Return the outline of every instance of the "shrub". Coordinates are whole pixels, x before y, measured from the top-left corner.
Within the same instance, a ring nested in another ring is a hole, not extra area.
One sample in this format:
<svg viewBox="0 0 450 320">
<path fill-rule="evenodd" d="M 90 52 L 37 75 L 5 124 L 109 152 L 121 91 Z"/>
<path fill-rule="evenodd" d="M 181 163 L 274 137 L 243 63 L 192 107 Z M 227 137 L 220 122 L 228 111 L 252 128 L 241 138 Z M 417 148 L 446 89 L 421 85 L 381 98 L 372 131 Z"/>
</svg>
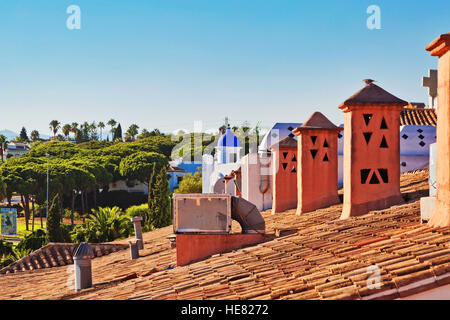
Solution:
<svg viewBox="0 0 450 320">
<path fill-rule="evenodd" d="M 11 254 L 4 256 L 0 259 L 0 269 L 5 267 L 16 261 L 16 258 Z"/>
<path fill-rule="evenodd" d="M 46 244 L 47 243 L 46 234 L 42 229 L 39 229 L 24 237 L 17 246 L 17 249 L 22 250 L 29 250 L 34 251 L 40 248 Z"/>
<path fill-rule="evenodd" d="M 0 239 L 0 257 L 3 256 L 5 256 L 13 253 L 13 247 L 12 243 L 4 241 L 5 240 Z"/>
<path fill-rule="evenodd" d="M 60 227 L 60 241 L 64 243 L 71 243 L 72 241 L 71 234 L 72 230 L 72 226 L 69 224 L 61 224 Z"/>
<path fill-rule="evenodd" d="M 173 192 L 176 193 L 202 193 L 202 178 L 201 173 L 198 171 L 193 175 L 189 173 L 183 176 L 183 178 L 180 183 L 178 188 Z"/>
<path fill-rule="evenodd" d="M 143 232 L 150 231 L 154 228 L 151 225 L 149 220 L 150 214 L 148 207 L 148 204 L 141 204 L 143 205 L 133 206 L 129 207 L 126 211 L 126 215 L 129 219 L 137 216 L 141 216 L 143 219 L 142 224 Z"/>
<path fill-rule="evenodd" d="M 128 217 L 120 208 L 116 207 L 111 208 L 107 207 L 103 208 L 101 207 L 96 210 L 92 209 L 92 214 L 89 215 L 85 224 L 76 226 L 71 234 L 72 240 L 75 242 L 79 242 L 84 241 L 97 243 L 100 242 L 106 242 L 113 241 L 117 239 L 129 236 L 133 230 L 133 225 Z"/>
<path fill-rule="evenodd" d="M 47 221 L 47 242 L 63 242 L 64 237 L 60 226 L 61 216 L 60 198 L 58 194 L 56 194 L 52 201 L 51 208 L 50 206 Z"/>
<path fill-rule="evenodd" d="M 20 248 L 18 247 L 14 248 L 12 244 L 13 243 L 5 242 L 2 240 L 0 240 L 0 269 L 5 267 L 29 254 L 31 251 L 31 249 Z"/>
<path fill-rule="evenodd" d="M 93 242 L 92 239 L 95 238 L 95 231 L 92 230 L 88 228 L 84 225 L 76 225 L 72 231 L 71 234 L 71 238 L 73 243 L 88 242 Z"/>
<path fill-rule="evenodd" d="M 71 215 L 72 215 L 71 209 L 65 208 L 64 211 L 64 216 L 62 216 L 66 219 L 71 219 Z M 74 211 L 74 220 L 80 220 L 82 219 L 80 215 L 77 211 Z"/>
</svg>

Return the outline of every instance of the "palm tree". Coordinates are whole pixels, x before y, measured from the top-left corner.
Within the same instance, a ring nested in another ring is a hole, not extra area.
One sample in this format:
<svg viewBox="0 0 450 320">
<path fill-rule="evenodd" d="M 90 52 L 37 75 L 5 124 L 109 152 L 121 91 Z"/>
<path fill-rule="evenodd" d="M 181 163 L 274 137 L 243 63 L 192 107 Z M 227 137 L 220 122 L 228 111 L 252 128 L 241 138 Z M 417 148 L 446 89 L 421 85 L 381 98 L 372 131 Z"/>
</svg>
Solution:
<svg viewBox="0 0 450 320">
<path fill-rule="evenodd" d="M 8 143 L 7 137 L 3 135 L 0 135 L 0 156 L 3 164 L 4 160 L 3 159 L 4 151 L 5 149 L 6 151 L 6 147 Z"/>
<path fill-rule="evenodd" d="M 128 137 L 131 137 L 133 141 L 135 138 L 135 137 L 138 133 L 139 126 L 135 124 L 131 124 L 126 133 L 127 138 Z"/>
<path fill-rule="evenodd" d="M 112 137 L 112 141 L 114 137 L 115 127 L 117 124 L 117 122 L 113 119 L 111 119 L 107 122 L 107 126 L 108 124 L 111 128 L 110 133 L 111 131 Z"/>
<path fill-rule="evenodd" d="M 88 125 L 88 130 L 90 134 L 90 139 L 93 140 L 98 140 L 98 137 L 96 129 L 97 129 L 97 125 L 94 120 L 92 123 Z"/>
<path fill-rule="evenodd" d="M 65 124 L 62 128 L 63 133 L 67 140 L 68 140 L 68 137 L 71 131 L 71 127 L 72 128 L 70 124 Z"/>
<path fill-rule="evenodd" d="M 49 128 L 53 131 L 54 137 L 54 138 L 56 137 L 56 133 L 57 133 L 61 126 L 60 127 L 60 122 L 56 120 L 52 120 L 50 123 L 50 124 Z"/>
<path fill-rule="evenodd" d="M 31 139 L 33 142 L 39 139 L 39 132 L 37 130 L 33 130 L 30 134 Z"/>
<path fill-rule="evenodd" d="M 74 135 L 75 140 L 77 141 L 78 139 L 78 131 L 79 133 L 78 126 L 79 124 L 76 122 L 72 122 L 71 127 L 71 131 Z"/>
<path fill-rule="evenodd" d="M 114 208 L 106 207 L 100 207 L 96 210 L 92 209 L 92 214 L 89 215 L 89 228 L 92 228 L 98 236 L 98 241 L 105 242 L 112 241 L 116 239 L 121 236 L 127 236 L 127 229 L 129 218 L 123 213 L 119 207 L 112 207 Z"/>
<path fill-rule="evenodd" d="M 102 140 L 102 131 L 105 127 L 105 124 L 104 123 L 100 121 L 97 126 L 100 130 L 100 140 Z"/>
</svg>

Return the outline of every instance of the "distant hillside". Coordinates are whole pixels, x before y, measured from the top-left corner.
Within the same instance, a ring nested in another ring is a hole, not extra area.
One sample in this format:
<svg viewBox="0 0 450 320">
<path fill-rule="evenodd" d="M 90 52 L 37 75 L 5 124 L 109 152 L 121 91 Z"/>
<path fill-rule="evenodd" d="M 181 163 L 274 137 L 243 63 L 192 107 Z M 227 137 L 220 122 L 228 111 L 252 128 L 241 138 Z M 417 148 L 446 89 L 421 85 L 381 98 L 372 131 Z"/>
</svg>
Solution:
<svg viewBox="0 0 450 320">
<path fill-rule="evenodd" d="M 0 135 L 4 135 L 7 139 L 9 141 L 14 140 L 18 135 L 19 137 L 19 134 L 10 130 L 6 129 L 2 130 L 0 130 Z"/>
<path fill-rule="evenodd" d="M 20 134 L 13 131 L 6 129 L 2 129 L 4 130 L 0 130 L 0 135 L 2 135 L 6 136 L 8 141 L 12 141 L 13 140 Z M 43 139 L 48 139 L 51 137 L 48 135 L 44 134 L 40 134 L 40 138 Z M 31 132 L 27 132 L 29 136 L 30 133 Z"/>
</svg>

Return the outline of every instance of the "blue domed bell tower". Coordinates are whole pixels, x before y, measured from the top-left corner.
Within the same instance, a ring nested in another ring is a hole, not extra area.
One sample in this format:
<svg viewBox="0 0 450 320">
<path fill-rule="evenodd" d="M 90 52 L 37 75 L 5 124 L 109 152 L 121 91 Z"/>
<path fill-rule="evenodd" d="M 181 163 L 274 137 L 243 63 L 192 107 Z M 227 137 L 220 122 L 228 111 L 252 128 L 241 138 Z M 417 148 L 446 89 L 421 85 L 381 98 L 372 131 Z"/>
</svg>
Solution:
<svg viewBox="0 0 450 320">
<path fill-rule="evenodd" d="M 235 163 L 240 160 L 240 149 L 239 142 L 236 136 L 232 132 L 228 123 L 226 131 L 219 139 L 216 149 L 217 160 L 219 164 Z"/>
</svg>

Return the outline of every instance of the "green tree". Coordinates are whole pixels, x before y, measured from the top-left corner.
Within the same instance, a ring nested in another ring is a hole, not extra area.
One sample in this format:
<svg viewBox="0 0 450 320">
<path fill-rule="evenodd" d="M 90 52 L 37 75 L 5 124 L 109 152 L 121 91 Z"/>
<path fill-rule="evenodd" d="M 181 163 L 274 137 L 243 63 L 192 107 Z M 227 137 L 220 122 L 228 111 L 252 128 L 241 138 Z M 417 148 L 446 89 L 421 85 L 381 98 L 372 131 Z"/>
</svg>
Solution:
<svg viewBox="0 0 450 320">
<path fill-rule="evenodd" d="M 147 182 L 148 178 L 153 171 L 153 165 L 155 162 L 157 173 L 163 167 L 167 166 L 168 162 L 167 158 L 163 155 L 158 153 L 152 152 L 137 152 L 128 156 L 121 161 L 119 168 L 121 176 L 125 178 L 129 181 L 137 180 L 141 182 Z"/>
<path fill-rule="evenodd" d="M 33 130 L 30 134 L 31 140 L 34 142 L 38 140 L 40 136 L 38 131 L 37 130 Z"/>
<path fill-rule="evenodd" d="M 77 122 L 73 122 L 71 125 L 71 129 L 70 129 L 71 131 L 74 135 L 75 141 L 78 142 L 79 136 L 78 138 L 79 134 L 78 124 L 79 125 Z"/>
<path fill-rule="evenodd" d="M 173 192 L 175 193 L 185 193 L 183 194 L 192 193 L 202 193 L 202 178 L 201 173 L 198 171 L 193 175 L 189 173 L 183 176 L 183 178 L 180 183 L 178 188 Z"/>
<path fill-rule="evenodd" d="M 0 135 L 0 155 L 2 163 L 4 162 L 4 151 L 5 151 L 7 147 L 8 141 L 5 135 Z"/>
<path fill-rule="evenodd" d="M 61 128 L 60 123 L 58 120 L 52 120 L 49 125 L 50 125 L 49 127 L 52 131 L 55 138 L 56 136 L 56 135 L 59 129 Z"/>
<path fill-rule="evenodd" d="M 120 122 L 114 132 L 114 139 L 112 140 L 117 140 L 122 141 L 122 129 L 120 124 Z"/>
<path fill-rule="evenodd" d="M 139 139 L 143 139 L 148 138 L 152 136 L 150 132 L 146 129 L 144 129 L 146 128 L 142 129 L 141 133 L 136 137 Z"/>
<path fill-rule="evenodd" d="M 149 206 L 150 214 L 150 221 L 154 228 L 159 228 L 167 226 L 171 224 L 171 196 L 168 183 L 167 169 L 164 166 L 159 172 L 156 178 L 155 184 L 152 190 L 151 210 Z"/>
<path fill-rule="evenodd" d="M 62 236 L 62 232 L 60 222 L 61 224 L 61 203 L 59 194 L 56 194 L 53 198 L 52 203 L 49 210 L 47 220 L 47 242 L 63 242 L 64 240 Z"/>
<path fill-rule="evenodd" d="M 66 124 L 62 127 L 62 131 L 66 139 L 67 141 L 69 136 L 69 135 L 71 131 L 72 126 L 70 124 Z"/>
<path fill-rule="evenodd" d="M 110 119 L 107 123 L 111 128 L 110 130 L 112 138 L 112 142 L 114 140 L 115 136 L 116 127 L 117 123 L 114 119 Z"/>
<path fill-rule="evenodd" d="M 160 131 L 159 129 L 155 128 L 154 131 L 153 129 L 151 133 L 150 131 L 150 136 L 156 136 L 163 135 Z"/>
<path fill-rule="evenodd" d="M 100 140 L 102 140 L 102 132 L 105 127 L 105 124 L 104 123 L 100 121 L 98 124 L 98 128 L 100 129 Z"/>
<path fill-rule="evenodd" d="M 131 224 L 128 217 L 124 213 L 120 208 L 116 207 L 111 208 L 107 207 L 103 208 L 101 207 L 96 210 L 92 210 L 92 214 L 89 215 L 89 229 L 91 229 L 91 237 L 90 241 L 99 242 L 104 242 L 113 241 L 118 238 L 128 236 L 130 229 Z"/>
<path fill-rule="evenodd" d="M 149 215 L 145 218 L 145 222 L 149 230 L 150 229 L 152 228 L 152 222 L 150 218 L 150 214 L 152 211 L 152 205 L 154 204 L 153 199 L 153 191 L 155 186 L 157 174 L 158 173 L 156 169 L 156 164 L 155 161 L 152 165 L 152 167 L 149 178 L 148 185 L 148 211 Z"/>
<path fill-rule="evenodd" d="M 28 142 L 29 140 L 26 129 L 24 128 L 26 127 L 22 127 L 19 137 L 20 137 L 20 141 L 23 142 Z"/>
<path fill-rule="evenodd" d="M 88 134 L 89 140 L 98 140 L 97 125 L 94 120 L 92 123 L 88 125 Z"/>
<path fill-rule="evenodd" d="M 132 138 L 131 139 L 131 141 L 134 141 L 135 139 L 135 137 L 138 133 L 139 126 L 135 124 L 132 124 L 128 129 L 126 132 L 126 137 Z"/>
</svg>

